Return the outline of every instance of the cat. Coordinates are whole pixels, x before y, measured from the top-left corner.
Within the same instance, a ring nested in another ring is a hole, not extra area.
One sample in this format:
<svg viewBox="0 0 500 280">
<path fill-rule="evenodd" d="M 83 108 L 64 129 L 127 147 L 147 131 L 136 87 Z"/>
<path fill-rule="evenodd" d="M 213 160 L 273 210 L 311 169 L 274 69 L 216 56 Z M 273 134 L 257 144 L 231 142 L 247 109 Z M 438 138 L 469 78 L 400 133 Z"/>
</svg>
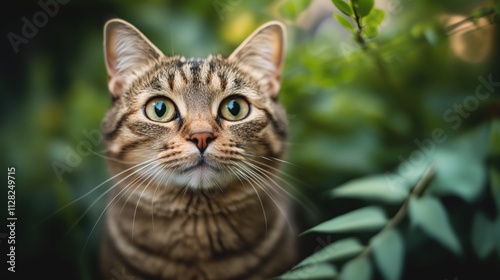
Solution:
<svg viewBox="0 0 500 280">
<path fill-rule="evenodd" d="M 100 245 L 100 265 L 105 279 L 265 279 L 279 275 L 292 267 L 297 257 L 297 234 L 287 190 L 279 184 L 280 163 L 285 156 L 288 123 L 285 110 L 278 100 L 285 49 L 285 27 L 281 22 L 271 21 L 257 29 L 227 58 L 220 55 L 199 59 L 165 55 L 131 24 L 121 19 L 111 19 L 104 25 L 104 55 L 112 103 L 103 120 L 108 169 L 115 178 L 115 184 L 109 195 L 105 223 Z"/>
</svg>

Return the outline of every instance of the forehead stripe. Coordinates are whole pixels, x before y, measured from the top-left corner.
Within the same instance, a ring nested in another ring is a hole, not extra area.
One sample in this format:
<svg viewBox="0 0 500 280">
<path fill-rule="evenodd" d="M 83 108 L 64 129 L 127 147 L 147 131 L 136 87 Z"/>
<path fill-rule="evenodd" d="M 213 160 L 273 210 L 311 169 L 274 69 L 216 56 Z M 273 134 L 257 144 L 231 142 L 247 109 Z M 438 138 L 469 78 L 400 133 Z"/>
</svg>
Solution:
<svg viewBox="0 0 500 280">
<path fill-rule="evenodd" d="M 188 80 L 186 74 L 183 69 L 184 68 L 179 68 L 179 72 L 184 83 L 187 84 L 188 84 Z"/>
<path fill-rule="evenodd" d="M 219 80 L 220 84 L 220 87 L 223 92 L 226 90 L 227 85 L 227 81 L 226 76 L 222 73 L 218 73 Z"/>
<path fill-rule="evenodd" d="M 200 82 L 200 64 L 197 62 L 190 62 L 189 65 L 190 63 L 191 81 L 192 83 L 197 84 Z"/>
<path fill-rule="evenodd" d="M 175 75 L 172 73 L 171 72 L 168 76 L 168 84 L 171 91 L 173 90 L 174 86 Z"/>
</svg>

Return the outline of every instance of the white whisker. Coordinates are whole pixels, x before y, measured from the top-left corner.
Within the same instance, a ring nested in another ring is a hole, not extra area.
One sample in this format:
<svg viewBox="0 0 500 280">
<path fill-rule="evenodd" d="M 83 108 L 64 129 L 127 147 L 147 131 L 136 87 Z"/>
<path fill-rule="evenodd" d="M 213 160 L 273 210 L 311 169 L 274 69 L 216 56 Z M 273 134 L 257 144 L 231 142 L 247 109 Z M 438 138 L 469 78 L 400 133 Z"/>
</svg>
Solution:
<svg viewBox="0 0 500 280">
<path fill-rule="evenodd" d="M 157 191 L 162 185 L 162 183 L 166 175 L 167 176 L 168 175 L 166 182 L 163 186 L 167 186 L 170 179 L 170 177 L 172 174 L 172 172 L 164 172 L 157 182 L 156 183 L 156 187 L 153 193 L 152 199 L 151 202 L 151 214 L 153 229 L 155 228 L 154 215 L 154 208 L 155 198 Z M 165 170 L 165 168 L 160 168 L 160 170 Z"/>
<path fill-rule="evenodd" d="M 310 188 L 310 186 L 293 176 L 288 174 L 279 168 L 251 158 L 246 158 L 249 160 L 253 162 L 261 165 L 265 167 L 269 168 L 290 179 L 304 187 Z M 260 156 L 262 158 L 271 161 L 275 160 L 277 161 L 279 159 Z M 281 161 L 279 162 L 289 163 L 288 164 L 296 166 L 292 163 Z M 258 157 L 257 156 L 249 154 L 245 154 L 251 156 Z"/>
<path fill-rule="evenodd" d="M 42 223 L 51 217 L 55 215 L 63 210 L 88 196 L 95 191 L 101 187 L 105 184 L 111 181 L 117 177 L 129 171 L 142 165 L 145 165 L 150 163 L 154 161 L 154 159 L 150 160 L 139 163 L 109 178 L 98 185 L 83 195 L 79 197 L 68 203 L 56 211 L 45 218 L 37 224 L 34 226 L 36 226 Z"/>
<path fill-rule="evenodd" d="M 128 164 L 136 164 L 135 162 L 131 162 L 119 160 L 115 158 L 111 157 L 105 155 L 97 152 L 91 149 L 90 148 L 90 152 L 91 152 L 96 155 L 104 159 L 112 161 L 119 163 Z M 103 150 L 103 154 L 104 153 L 106 150 Z"/>
<path fill-rule="evenodd" d="M 135 222 L 137 210 L 141 199 L 144 193 L 151 183 L 152 182 L 153 182 L 156 177 L 162 170 L 162 168 L 157 168 L 159 169 L 155 172 L 152 172 L 145 180 L 149 179 L 151 176 L 151 178 L 144 188 L 143 189 L 136 204 L 134 211 L 133 219 L 132 224 L 132 234 L 131 239 L 133 243 L 134 237 Z M 161 166 L 161 164 L 159 165 L 157 165 L 152 168 L 153 169 L 157 167 Z"/>
<path fill-rule="evenodd" d="M 256 165 L 257 164 L 260 164 L 265 167 L 271 168 L 273 167 L 266 164 L 252 159 L 248 159 L 251 161 L 257 163 L 253 164 L 247 161 L 245 164 L 252 165 L 255 170 L 268 178 L 274 183 L 274 185 L 284 192 L 303 207 L 306 210 L 313 214 L 319 211 L 315 205 L 311 202 L 307 196 L 306 196 L 299 190 L 293 185 L 280 176 L 263 168 Z M 287 190 L 282 186 L 278 184 L 271 178 L 268 176 L 271 176 L 279 180 L 285 184 L 290 188 L 293 193 Z M 293 179 L 294 177 L 289 175 L 282 171 L 281 175 L 287 175 Z M 312 208 L 315 211 L 311 211 Z M 297 195 L 300 199 L 296 197 Z"/>
<path fill-rule="evenodd" d="M 279 204 L 272 195 L 272 194 L 268 192 L 265 185 L 267 182 L 262 176 L 255 172 L 251 167 L 247 165 L 248 166 L 240 166 L 240 168 L 242 168 L 248 172 L 246 173 L 257 185 L 272 201 L 274 203 L 285 219 L 290 227 L 290 228 L 294 228 L 288 217 Z"/>
<path fill-rule="evenodd" d="M 263 203 L 259 193 L 255 187 L 252 182 L 253 180 L 252 178 L 248 176 L 245 172 L 241 171 L 238 167 L 235 167 L 235 170 L 240 173 L 243 177 L 243 179 L 247 179 L 245 181 L 249 182 L 250 185 L 254 190 L 258 198 L 262 211 L 264 219 L 265 225 L 265 234 L 267 238 L 268 226 L 267 221 L 267 217 Z M 234 174 L 238 177 L 239 177 L 236 173 Z"/>
<path fill-rule="evenodd" d="M 86 214 L 97 202 L 99 200 L 104 196 L 107 194 L 122 182 L 135 174 L 145 168 L 154 163 L 154 161 L 148 161 L 150 162 L 146 164 L 137 170 L 136 170 L 119 181 L 114 184 L 97 198 L 93 202 L 85 211 L 79 218 L 71 227 L 69 231 L 75 227 L 79 222 Z M 104 214 L 106 210 L 112 203 L 117 196 L 122 192 L 126 190 L 127 190 L 127 188 L 123 188 L 118 194 L 114 196 L 114 197 L 106 206 L 101 212 L 101 213 L 98 218 L 91 230 L 87 238 L 84 246 L 83 251 L 84 252 L 90 238 L 98 223 Z M 118 176 L 114 176 L 111 178 L 115 178 Z M 120 175 L 124 173 L 122 172 L 121 171 Z"/>
</svg>

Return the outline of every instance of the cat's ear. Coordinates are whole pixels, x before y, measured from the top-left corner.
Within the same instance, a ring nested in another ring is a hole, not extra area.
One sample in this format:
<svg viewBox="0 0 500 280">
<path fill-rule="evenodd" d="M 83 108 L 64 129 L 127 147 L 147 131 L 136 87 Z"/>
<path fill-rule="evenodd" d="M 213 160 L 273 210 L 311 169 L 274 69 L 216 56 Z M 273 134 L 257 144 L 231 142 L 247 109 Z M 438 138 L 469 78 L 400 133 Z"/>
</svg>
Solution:
<svg viewBox="0 0 500 280">
<path fill-rule="evenodd" d="M 163 56 L 162 52 L 149 41 L 139 30 L 129 23 L 120 19 L 113 19 L 106 22 L 104 29 L 104 51 L 106 67 L 108 75 L 108 88 L 113 97 L 117 97 L 124 93 L 133 81 L 146 69 L 153 63 L 157 61 Z"/>
<path fill-rule="evenodd" d="M 281 80 L 281 73 L 283 65 L 285 45 L 285 27 L 281 22 L 275 21 L 271 21 L 261 26 L 255 31 L 230 55 L 228 59 L 235 62 L 248 71 L 274 98 L 279 94 Z"/>
</svg>

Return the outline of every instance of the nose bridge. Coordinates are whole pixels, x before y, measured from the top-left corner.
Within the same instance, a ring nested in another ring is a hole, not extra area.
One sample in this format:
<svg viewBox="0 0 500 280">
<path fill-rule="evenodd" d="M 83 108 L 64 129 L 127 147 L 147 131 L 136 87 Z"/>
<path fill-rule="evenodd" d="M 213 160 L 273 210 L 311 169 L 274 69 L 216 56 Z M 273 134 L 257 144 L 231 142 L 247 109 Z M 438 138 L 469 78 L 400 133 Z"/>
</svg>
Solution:
<svg viewBox="0 0 500 280">
<path fill-rule="evenodd" d="M 202 132 L 209 132 L 213 133 L 215 127 L 213 127 L 214 117 L 212 113 L 213 95 L 214 94 L 210 94 L 209 90 L 203 87 L 193 86 L 186 93 L 184 97 L 184 101 L 187 106 L 187 111 L 185 115 L 187 123 L 187 134 L 189 135 L 193 133 Z"/>
<path fill-rule="evenodd" d="M 200 133 L 204 132 L 213 133 L 213 128 L 207 116 L 204 116 L 200 115 L 195 119 L 190 122 L 188 128 L 188 134 L 191 135 L 195 133 Z"/>
</svg>

